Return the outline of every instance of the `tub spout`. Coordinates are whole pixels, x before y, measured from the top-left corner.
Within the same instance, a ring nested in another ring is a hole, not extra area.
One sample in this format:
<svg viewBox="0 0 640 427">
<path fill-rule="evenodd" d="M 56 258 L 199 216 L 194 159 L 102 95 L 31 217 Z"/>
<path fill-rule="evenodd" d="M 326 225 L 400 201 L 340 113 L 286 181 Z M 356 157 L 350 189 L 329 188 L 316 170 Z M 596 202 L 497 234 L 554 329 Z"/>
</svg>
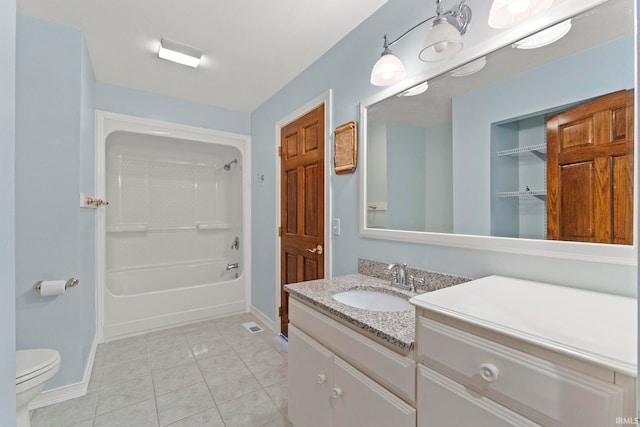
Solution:
<svg viewBox="0 0 640 427">
<path fill-rule="evenodd" d="M 237 263 L 231 263 L 226 265 L 226 270 L 229 271 L 233 269 L 237 269 L 239 268 L 239 264 Z"/>
</svg>

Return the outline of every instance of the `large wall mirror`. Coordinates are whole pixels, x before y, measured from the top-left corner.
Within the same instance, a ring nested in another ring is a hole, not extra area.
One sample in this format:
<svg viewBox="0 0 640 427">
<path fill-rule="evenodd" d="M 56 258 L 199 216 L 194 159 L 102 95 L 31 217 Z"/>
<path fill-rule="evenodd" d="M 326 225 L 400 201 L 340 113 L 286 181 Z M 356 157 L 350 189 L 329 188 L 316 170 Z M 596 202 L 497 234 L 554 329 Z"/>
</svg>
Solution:
<svg viewBox="0 0 640 427">
<path fill-rule="evenodd" d="M 542 47 L 531 48 L 541 33 L 516 41 L 400 92 L 363 101 L 361 108 L 362 141 L 364 169 L 361 182 L 361 234 L 368 237 L 519 252 L 551 253 L 556 256 L 635 264 L 634 191 L 635 67 L 634 0 L 610 0 L 554 25 L 552 30 L 565 36 Z"/>
</svg>

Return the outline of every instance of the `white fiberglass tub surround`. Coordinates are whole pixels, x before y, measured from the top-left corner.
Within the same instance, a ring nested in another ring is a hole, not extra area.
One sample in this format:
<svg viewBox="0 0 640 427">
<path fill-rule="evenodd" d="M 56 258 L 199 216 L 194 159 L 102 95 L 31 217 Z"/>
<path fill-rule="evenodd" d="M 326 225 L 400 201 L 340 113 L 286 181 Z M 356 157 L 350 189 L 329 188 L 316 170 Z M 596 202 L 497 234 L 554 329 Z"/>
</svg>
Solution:
<svg viewBox="0 0 640 427">
<path fill-rule="evenodd" d="M 115 129 L 104 134 L 105 171 L 104 194 L 110 204 L 104 208 L 102 221 L 105 247 L 104 280 L 99 282 L 99 327 L 102 320 L 103 340 L 205 319 L 248 311 L 248 242 L 246 208 L 248 185 L 245 147 L 238 135 L 218 135 L 213 141 L 187 139 L 173 128 L 167 131 L 134 131 L 111 124 Z M 105 118 L 105 127 L 111 123 Z"/>
</svg>

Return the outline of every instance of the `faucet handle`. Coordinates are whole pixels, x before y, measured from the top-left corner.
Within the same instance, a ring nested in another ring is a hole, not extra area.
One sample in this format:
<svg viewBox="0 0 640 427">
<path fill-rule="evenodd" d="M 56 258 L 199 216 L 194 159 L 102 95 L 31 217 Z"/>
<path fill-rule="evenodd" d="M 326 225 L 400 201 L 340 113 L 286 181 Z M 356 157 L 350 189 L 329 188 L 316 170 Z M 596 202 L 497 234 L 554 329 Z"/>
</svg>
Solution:
<svg viewBox="0 0 640 427">
<path fill-rule="evenodd" d="M 391 277 L 391 282 L 393 285 L 398 284 L 398 273 L 396 269 L 394 269 L 390 271 Z"/>
<path fill-rule="evenodd" d="M 416 292 L 417 288 L 417 284 L 421 284 L 425 286 L 426 282 L 425 278 L 416 277 L 410 274 L 409 279 L 409 283 L 410 291 L 415 292 Z"/>
</svg>

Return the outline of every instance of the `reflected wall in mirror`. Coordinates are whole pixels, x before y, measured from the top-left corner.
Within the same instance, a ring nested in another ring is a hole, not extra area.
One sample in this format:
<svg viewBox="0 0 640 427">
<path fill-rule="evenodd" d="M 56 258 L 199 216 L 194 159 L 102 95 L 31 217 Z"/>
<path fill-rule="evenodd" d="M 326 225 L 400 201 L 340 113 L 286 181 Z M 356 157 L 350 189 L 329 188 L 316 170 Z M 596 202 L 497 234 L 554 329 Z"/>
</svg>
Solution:
<svg viewBox="0 0 640 427">
<path fill-rule="evenodd" d="M 632 244 L 633 224 L 633 101 L 635 48 L 634 41 L 633 0 L 611 0 L 606 3 L 570 19 L 570 31 L 558 41 L 537 49 L 524 49 L 509 45 L 479 59 L 426 82 L 427 89 L 416 96 L 405 92 L 363 107 L 362 123 L 366 125 L 366 164 L 365 189 L 366 229 L 380 229 L 490 236 Z M 603 96 L 618 92 L 615 103 Z"/>
</svg>

